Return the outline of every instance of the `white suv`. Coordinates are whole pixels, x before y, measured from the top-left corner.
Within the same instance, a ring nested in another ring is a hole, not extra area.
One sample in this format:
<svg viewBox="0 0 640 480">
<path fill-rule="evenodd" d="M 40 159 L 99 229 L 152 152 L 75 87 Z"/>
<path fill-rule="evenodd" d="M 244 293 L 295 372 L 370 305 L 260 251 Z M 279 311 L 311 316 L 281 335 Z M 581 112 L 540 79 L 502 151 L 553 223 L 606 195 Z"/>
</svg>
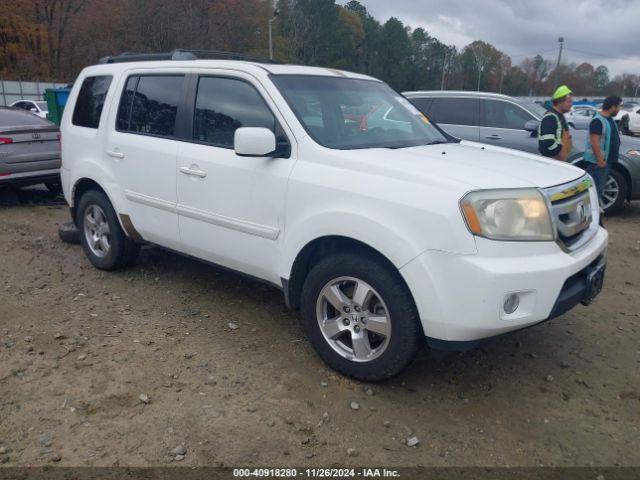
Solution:
<svg viewBox="0 0 640 480">
<path fill-rule="evenodd" d="M 579 303 L 588 304 L 602 287 L 608 235 L 600 225 L 595 188 L 582 170 L 566 164 L 507 149 L 454 139 L 441 131 L 387 84 L 368 76 L 324 68 L 212 59 L 141 61 L 146 57 L 120 56 L 83 70 L 73 87 L 62 122 L 63 189 L 90 262 L 106 271 L 133 263 L 142 243 L 151 243 L 239 271 L 281 288 L 288 306 L 301 310 L 306 333 L 321 357 L 336 370 L 361 379 L 376 380 L 393 376 L 407 365 L 425 339 L 434 348 L 464 349 L 482 339 L 529 326 L 563 313 Z"/>
</svg>

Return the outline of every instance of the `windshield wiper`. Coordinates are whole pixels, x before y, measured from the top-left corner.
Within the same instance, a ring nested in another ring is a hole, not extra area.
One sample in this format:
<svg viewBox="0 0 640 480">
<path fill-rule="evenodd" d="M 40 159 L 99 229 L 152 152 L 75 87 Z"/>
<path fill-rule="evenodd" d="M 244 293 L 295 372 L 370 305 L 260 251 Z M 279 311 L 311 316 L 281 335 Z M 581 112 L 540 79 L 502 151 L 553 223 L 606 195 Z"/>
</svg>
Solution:
<svg viewBox="0 0 640 480">
<path fill-rule="evenodd" d="M 444 140 L 435 140 L 431 142 L 430 142 L 424 145 L 434 145 L 450 143 L 448 141 Z"/>
</svg>

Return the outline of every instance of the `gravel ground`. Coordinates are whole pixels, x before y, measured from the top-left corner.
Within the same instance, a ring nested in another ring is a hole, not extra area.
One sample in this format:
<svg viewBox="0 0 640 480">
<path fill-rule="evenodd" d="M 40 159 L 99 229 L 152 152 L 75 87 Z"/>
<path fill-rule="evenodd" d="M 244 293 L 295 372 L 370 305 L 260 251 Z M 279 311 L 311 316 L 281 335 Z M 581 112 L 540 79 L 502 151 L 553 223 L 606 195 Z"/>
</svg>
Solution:
<svg viewBox="0 0 640 480">
<path fill-rule="evenodd" d="M 433 466 L 640 465 L 637 449 L 640 436 L 640 204 L 635 204 L 607 222 L 611 236 L 607 277 L 603 293 L 590 308 L 580 307 L 555 320 L 442 362 L 425 351 L 404 375 L 382 384 L 365 384 L 335 374 L 322 363 L 305 340 L 297 315 L 286 311 L 280 291 L 245 278 L 153 247 L 144 248 L 138 263 L 130 269 L 106 274 L 91 267 L 78 245 L 63 244 L 57 237 L 57 225 L 68 220 L 68 210 L 46 195 L 36 199 L 36 205 L 0 206 L 0 463 L 9 466 L 56 464 L 70 466 L 152 466 L 159 465 L 320 466 L 343 465 Z"/>
</svg>

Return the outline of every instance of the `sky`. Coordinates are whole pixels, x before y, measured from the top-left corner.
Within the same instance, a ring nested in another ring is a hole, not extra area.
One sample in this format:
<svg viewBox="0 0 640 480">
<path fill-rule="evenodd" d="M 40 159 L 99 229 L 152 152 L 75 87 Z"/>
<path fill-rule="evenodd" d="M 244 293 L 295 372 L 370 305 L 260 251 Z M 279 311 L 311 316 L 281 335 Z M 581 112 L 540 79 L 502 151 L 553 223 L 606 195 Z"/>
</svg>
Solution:
<svg viewBox="0 0 640 480">
<path fill-rule="evenodd" d="M 623 72 L 640 74 L 640 0 L 391 0 L 359 0 L 373 16 L 383 24 L 392 15 L 413 28 L 422 27 L 432 36 L 447 44 L 461 48 L 475 40 L 487 41 L 512 57 L 512 63 L 518 64 L 526 57 L 539 53 L 555 61 L 558 54 L 558 36 L 566 38 L 562 61 L 581 63 L 587 61 L 595 66 L 602 64 L 607 66 L 612 77 Z"/>
</svg>

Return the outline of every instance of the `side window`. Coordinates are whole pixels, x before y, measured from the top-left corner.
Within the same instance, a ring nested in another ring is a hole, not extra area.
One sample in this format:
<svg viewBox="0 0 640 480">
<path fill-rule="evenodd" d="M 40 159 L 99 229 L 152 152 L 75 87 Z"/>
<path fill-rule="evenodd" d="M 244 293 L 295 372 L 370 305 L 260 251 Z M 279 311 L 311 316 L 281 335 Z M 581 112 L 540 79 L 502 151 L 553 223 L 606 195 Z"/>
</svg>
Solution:
<svg viewBox="0 0 640 480">
<path fill-rule="evenodd" d="M 432 98 L 409 98 L 408 100 L 417 108 L 424 114 L 429 117 L 429 110 L 432 102 Z"/>
<path fill-rule="evenodd" d="M 125 131 L 129 130 L 130 119 L 131 115 L 131 107 L 137 84 L 139 77 L 137 76 L 130 76 L 128 79 L 122 94 L 118 111 L 116 122 L 116 129 L 120 131 Z"/>
<path fill-rule="evenodd" d="M 113 76 L 92 76 L 84 79 L 79 92 L 72 118 L 73 125 L 97 129 L 99 125 L 100 118 L 107 93 Z"/>
<path fill-rule="evenodd" d="M 133 101 L 129 128 L 130 132 L 164 136 L 174 136 L 178 101 L 181 93 L 184 76 L 140 76 Z"/>
<path fill-rule="evenodd" d="M 535 120 L 533 116 L 519 106 L 512 103 L 499 100 L 482 100 L 483 104 L 483 113 L 481 121 L 481 126 L 488 127 L 523 130 L 525 123 L 531 120 Z"/>
<path fill-rule="evenodd" d="M 478 126 L 478 100 L 474 98 L 434 98 L 431 106 L 427 115 L 432 120 L 437 123 L 456 125 L 473 126 Z"/>
<path fill-rule="evenodd" d="M 116 128 L 121 131 L 149 135 L 170 137 L 174 135 L 177 111 L 183 83 L 184 75 L 142 75 L 129 78 L 123 91 L 116 121 Z"/>
<path fill-rule="evenodd" d="M 200 77 L 198 84 L 195 106 L 194 120 L 193 139 L 226 148 L 233 148 L 235 130 L 241 127 L 265 127 L 275 132 L 275 118 L 256 89 L 248 83 L 240 80 L 220 77 Z"/>
</svg>

